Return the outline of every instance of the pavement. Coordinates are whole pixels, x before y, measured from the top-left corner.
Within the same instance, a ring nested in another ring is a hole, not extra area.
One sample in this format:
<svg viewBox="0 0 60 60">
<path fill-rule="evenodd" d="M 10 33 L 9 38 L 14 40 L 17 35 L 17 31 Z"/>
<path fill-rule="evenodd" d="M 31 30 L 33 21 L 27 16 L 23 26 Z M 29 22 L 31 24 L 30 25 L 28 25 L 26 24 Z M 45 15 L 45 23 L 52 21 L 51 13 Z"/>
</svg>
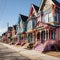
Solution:
<svg viewBox="0 0 60 60">
<path fill-rule="evenodd" d="M 20 54 L 14 50 L 5 46 L 5 45 L 0 44 L 0 60 L 32 60 L 30 59 L 29 58 L 24 56 Z"/>
<path fill-rule="evenodd" d="M 19 46 L 16 46 L 3 43 L 0 43 L 1 44 L 3 45 L 16 51 L 23 56 L 27 57 L 32 60 L 60 60 L 60 58 L 55 57 L 47 55 L 37 51 L 33 50 L 28 50 L 23 48 Z"/>
</svg>

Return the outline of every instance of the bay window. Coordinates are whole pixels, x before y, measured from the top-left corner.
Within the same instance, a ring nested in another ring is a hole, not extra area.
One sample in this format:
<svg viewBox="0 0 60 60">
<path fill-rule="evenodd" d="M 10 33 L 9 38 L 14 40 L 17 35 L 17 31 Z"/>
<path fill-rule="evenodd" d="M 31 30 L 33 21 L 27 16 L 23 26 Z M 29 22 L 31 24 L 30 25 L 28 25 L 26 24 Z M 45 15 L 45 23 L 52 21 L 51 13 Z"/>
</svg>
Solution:
<svg viewBox="0 0 60 60">
<path fill-rule="evenodd" d="M 51 12 L 47 14 L 42 16 L 42 22 L 48 23 L 49 22 L 53 22 L 53 17 Z"/>
<path fill-rule="evenodd" d="M 49 22 L 53 22 L 53 18 L 52 13 L 49 13 L 48 20 L 49 18 Z"/>
</svg>

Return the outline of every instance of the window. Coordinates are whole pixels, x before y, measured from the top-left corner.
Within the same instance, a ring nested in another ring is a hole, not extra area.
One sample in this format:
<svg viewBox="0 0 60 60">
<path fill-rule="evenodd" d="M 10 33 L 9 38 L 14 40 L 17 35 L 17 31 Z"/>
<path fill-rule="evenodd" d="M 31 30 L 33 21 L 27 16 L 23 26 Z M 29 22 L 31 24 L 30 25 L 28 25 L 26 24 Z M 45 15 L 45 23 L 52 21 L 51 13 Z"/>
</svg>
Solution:
<svg viewBox="0 0 60 60">
<path fill-rule="evenodd" d="M 60 41 L 60 31 L 59 30 L 58 36 Z M 60 30 L 60 28 L 58 29 Z"/>
<path fill-rule="evenodd" d="M 32 20 L 30 20 L 29 22 L 28 20 L 27 31 L 29 30 L 32 30 Z"/>
<path fill-rule="evenodd" d="M 51 32 L 52 34 L 51 39 L 55 39 L 55 30 L 52 30 Z"/>
<path fill-rule="evenodd" d="M 49 18 L 49 22 L 52 22 L 53 20 L 52 13 L 49 13 L 48 20 Z"/>
<path fill-rule="evenodd" d="M 56 12 L 54 16 L 54 21 L 58 21 L 58 14 Z"/>
<path fill-rule="evenodd" d="M 60 22 L 60 14 L 59 12 L 57 17 L 59 24 Z"/>
<path fill-rule="evenodd" d="M 42 18 L 42 22 L 48 23 L 48 13 L 46 16 L 45 14 Z"/>
<path fill-rule="evenodd" d="M 33 21 L 32 19 L 33 24 L 33 28 L 35 28 L 37 21 L 35 18 Z"/>
<path fill-rule="evenodd" d="M 43 15 L 42 20 L 42 22 L 48 23 L 49 22 L 53 22 L 53 17 L 51 12 L 45 15 Z"/>
<path fill-rule="evenodd" d="M 45 17 L 45 22 L 48 23 L 48 13 Z"/>
</svg>

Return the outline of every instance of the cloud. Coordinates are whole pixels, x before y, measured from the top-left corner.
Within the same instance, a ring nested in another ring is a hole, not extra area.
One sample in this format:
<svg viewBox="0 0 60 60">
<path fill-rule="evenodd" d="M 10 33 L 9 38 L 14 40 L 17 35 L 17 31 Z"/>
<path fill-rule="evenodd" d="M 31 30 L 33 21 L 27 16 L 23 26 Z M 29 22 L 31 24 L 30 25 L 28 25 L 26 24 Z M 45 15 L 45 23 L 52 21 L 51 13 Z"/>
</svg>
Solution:
<svg viewBox="0 0 60 60">
<path fill-rule="evenodd" d="M 0 28 L 0 35 L 5 32 L 8 30 L 5 28 Z"/>
</svg>

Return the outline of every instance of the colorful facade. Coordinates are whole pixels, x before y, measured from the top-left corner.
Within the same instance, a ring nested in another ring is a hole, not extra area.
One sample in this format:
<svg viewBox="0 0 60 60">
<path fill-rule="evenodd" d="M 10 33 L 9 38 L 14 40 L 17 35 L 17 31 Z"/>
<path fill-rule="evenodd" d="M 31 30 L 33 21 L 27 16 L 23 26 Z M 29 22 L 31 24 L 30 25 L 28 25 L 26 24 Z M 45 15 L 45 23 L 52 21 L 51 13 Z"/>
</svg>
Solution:
<svg viewBox="0 0 60 60">
<path fill-rule="evenodd" d="M 11 39 L 12 39 L 11 44 L 15 44 L 17 40 L 16 33 L 16 29 L 17 25 L 13 25 L 11 33 L 12 34 Z"/>
<path fill-rule="evenodd" d="M 12 41 L 11 36 L 12 38 L 12 28 L 13 27 L 9 26 L 7 32 L 7 36 L 8 42 L 11 42 Z"/>
<path fill-rule="evenodd" d="M 19 39 L 19 41 L 22 40 L 27 40 L 29 44 L 30 43 L 33 43 L 33 49 L 36 50 L 40 51 L 43 52 L 41 51 L 53 50 L 57 50 L 57 45 L 59 45 L 60 43 L 60 3 L 55 0 L 42 0 L 40 7 L 38 7 L 35 5 L 33 3 L 30 9 L 30 12 L 28 17 L 25 16 L 20 14 L 19 18 L 17 31 L 17 35 Z"/>
<path fill-rule="evenodd" d="M 43 51 L 50 50 L 56 50 L 56 48 L 55 48 L 58 43 L 59 39 L 60 41 L 59 35 L 60 37 L 60 30 L 59 32 L 60 28 L 60 16 L 59 18 L 60 14 L 60 3 L 59 3 L 55 0 L 42 0 L 42 2 L 38 11 L 37 24 L 35 28 L 36 32 L 35 30 L 36 38 L 37 41 L 35 42 L 38 42 L 39 45 L 33 49 Z"/>
<path fill-rule="evenodd" d="M 1 38 L 2 40 L 2 42 L 7 43 L 8 43 L 7 34 L 7 32 L 6 32 L 4 33 L 3 33 Z"/>
<path fill-rule="evenodd" d="M 54 50 L 58 50 L 58 48 L 56 47 L 60 46 L 60 3 L 55 0 L 42 0 L 41 5 L 40 3 L 40 7 L 35 6 L 37 5 L 32 4 L 30 10 L 28 17 L 21 14 L 19 14 L 19 17 L 17 25 L 18 26 L 8 27 L 8 29 L 7 33 L 2 36 L 4 41 L 6 41 L 5 37 L 5 35 L 9 43 L 10 42 L 13 40 L 14 42 L 16 36 L 17 38 L 16 46 L 17 45 L 25 46 L 26 48 L 30 46 L 31 47 L 32 45 L 32 49 L 43 52 L 44 51 Z"/>
<path fill-rule="evenodd" d="M 17 44 L 20 44 L 18 43 L 24 40 L 26 40 L 26 36 L 25 33 L 27 29 L 26 27 L 27 25 L 26 21 L 27 23 L 27 19 L 28 17 L 21 14 L 19 16 L 19 20 L 17 26 L 17 34 L 18 40 Z"/>
</svg>

